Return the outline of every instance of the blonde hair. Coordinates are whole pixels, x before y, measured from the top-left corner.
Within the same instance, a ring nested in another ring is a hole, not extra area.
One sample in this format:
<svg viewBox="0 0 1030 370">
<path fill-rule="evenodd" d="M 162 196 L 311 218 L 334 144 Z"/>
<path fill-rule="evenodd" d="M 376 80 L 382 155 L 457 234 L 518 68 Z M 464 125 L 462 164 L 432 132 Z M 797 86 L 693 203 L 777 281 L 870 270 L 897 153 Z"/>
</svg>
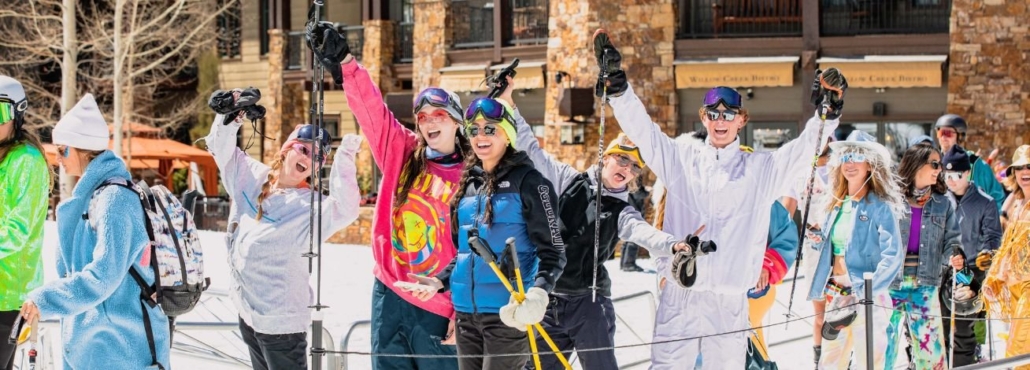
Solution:
<svg viewBox="0 0 1030 370">
<path fill-rule="evenodd" d="M 257 209 L 256 221 L 260 221 L 263 217 L 263 202 L 270 192 L 271 186 L 277 180 L 285 158 L 284 154 L 280 153 L 272 164 L 266 180 L 261 188 L 261 192 L 258 196 L 257 201 L 258 204 Z"/>
<path fill-rule="evenodd" d="M 907 205 L 900 187 L 899 176 L 893 171 L 890 157 L 883 158 L 881 154 L 864 148 L 852 146 L 838 150 L 833 150 L 828 164 L 829 168 L 829 178 L 831 182 L 831 197 L 827 197 L 825 208 L 829 211 L 843 203 L 843 199 L 848 195 L 848 180 L 844 177 L 842 169 L 843 165 L 839 160 L 840 156 L 846 153 L 861 153 L 866 156 L 869 169 L 868 177 L 864 181 L 869 181 L 863 187 L 877 196 L 889 206 L 894 215 L 900 219 L 907 211 Z"/>
<path fill-rule="evenodd" d="M 1010 191 L 1013 196 L 1017 199 L 1024 199 L 1028 196 L 1023 191 L 1016 181 L 1015 176 L 1015 171 L 1012 171 L 1011 175 L 1007 175 L 1005 179 L 1002 183 L 1005 188 Z"/>
</svg>

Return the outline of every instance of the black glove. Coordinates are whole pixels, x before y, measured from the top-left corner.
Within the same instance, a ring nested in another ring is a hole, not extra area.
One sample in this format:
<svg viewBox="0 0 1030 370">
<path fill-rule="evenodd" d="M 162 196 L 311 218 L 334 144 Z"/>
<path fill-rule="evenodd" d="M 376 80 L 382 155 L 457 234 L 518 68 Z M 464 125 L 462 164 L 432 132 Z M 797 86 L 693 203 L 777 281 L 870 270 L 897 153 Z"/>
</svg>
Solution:
<svg viewBox="0 0 1030 370">
<path fill-rule="evenodd" d="M 342 85 L 343 81 L 341 66 L 342 60 L 351 52 L 345 35 L 337 31 L 333 23 L 322 21 L 323 22 L 313 23 L 309 22 L 306 28 L 306 38 L 308 46 L 314 54 L 316 59 L 324 68 L 330 72 L 336 85 Z"/>
<path fill-rule="evenodd" d="M 264 117 L 265 113 L 265 108 L 257 104 L 261 97 L 260 90 L 249 86 L 247 89 L 219 90 L 213 92 L 209 99 L 208 104 L 216 113 L 226 115 L 222 125 L 226 125 L 236 119 L 240 111 L 244 111 L 247 118 L 253 121 Z M 239 93 L 239 98 L 235 97 L 235 93 Z"/>
<path fill-rule="evenodd" d="M 619 96 L 628 89 L 628 84 L 625 73 L 621 68 L 621 54 L 612 43 L 606 31 L 599 29 L 594 33 L 593 44 L 594 54 L 600 70 L 598 81 L 595 87 L 595 94 L 599 97 L 603 96 L 605 84 L 607 86 L 607 91 L 608 95 Z"/>
<path fill-rule="evenodd" d="M 813 83 L 812 90 L 811 100 L 820 112 L 826 107 L 831 108 L 825 113 L 827 119 L 838 119 L 841 115 L 844 104 L 844 98 L 848 85 L 844 76 L 837 68 L 831 68 L 825 71 L 817 70 Z"/>
</svg>

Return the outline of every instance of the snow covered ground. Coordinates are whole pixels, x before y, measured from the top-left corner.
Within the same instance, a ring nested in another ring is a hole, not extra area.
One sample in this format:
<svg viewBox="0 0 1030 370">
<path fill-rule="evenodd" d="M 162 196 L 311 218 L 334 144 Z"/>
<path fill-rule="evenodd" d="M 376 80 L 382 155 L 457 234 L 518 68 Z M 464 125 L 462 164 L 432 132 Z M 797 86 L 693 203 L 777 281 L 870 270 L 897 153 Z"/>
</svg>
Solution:
<svg viewBox="0 0 1030 370">
<path fill-rule="evenodd" d="M 336 350 L 342 350 L 341 341 L 354 323 L 369 319 L 371 309 L 372 271 L 373 261 L 370 249 L 366 246 L 325 244 L 323 252 L 322 303 L 330 307 L 324 313 L 325 327 L 331 335 Z M 617 260 L 606 263 L 613 281 L 613 298 L 619 320 L 616 335 L 616 346 L 637 345 L 651 340 L 654 315 L 651 299 L 657 288 L 651 260 L 639 260 L 639 264 L 650 272 L 642 273 L 621 272 Z M 234 330 L 188 329 L 176 333 L 172 362 L 174 369 L 221 369 L 246 368 L 240 364 L 213 359 L 212 354 L 220 352 L 222 357 L 234 357 L 249 364 L 247 348 Z M 191 313 L 179 318 L 180 323 L 210 323 L 223 322 L 232 328 L 236 325 L 237 317 L 230 301 L 218 294 L 228 290 L 229 271 L 222 233 L 201 231 L 201 241 L 204 249 L 206 274 L 212 279 L 211 289 L 200 306 Z M 782 369 L 812 369 L 811 319 L 765 329 L 766 339 L 770 346 L 770 354 Z M 616 355 L 624 369 L 647 369 L 650 347 L 636 346 L 617 350 Z M 55 279 L 56 223 L 47 222 L 44 252 L 45 277 L 47 281 Z M 766 325 L 784 322 L 790 287 L 788 283 L 779 286 L 777 302 L 765 319 Z M 369 326 L 360 324 L 352 331 L 347 351 L 370 351 Z M 804 279 L 800 277 L 793 310 L 796 318 L 812 315 L 812 307 L 801 292 Z M 370 369 L 368 356 L 352 355 L 346 358 L 346 369 Z M 60 353 L 60 340 L 53 336 L 44 344 L 52 346 L 50 353 Z M 56 333 L 60 330 L 48 330 L 43 333 Z M 1003 350 L 996 344 L 996 354 Z"/>
</svg>

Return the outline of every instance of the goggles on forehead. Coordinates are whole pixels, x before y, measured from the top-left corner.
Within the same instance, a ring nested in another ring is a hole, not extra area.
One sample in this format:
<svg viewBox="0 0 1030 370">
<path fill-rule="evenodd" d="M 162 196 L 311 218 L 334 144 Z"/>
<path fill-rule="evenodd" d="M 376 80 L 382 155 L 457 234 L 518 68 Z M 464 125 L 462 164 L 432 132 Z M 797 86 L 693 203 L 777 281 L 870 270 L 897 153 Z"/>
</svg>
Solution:
<svg viewBox="0 0 1030 370">
<path fill-rule="evenodd" d="M 704 107 L 714 108 L 721 104 L 725 105 L 728 108 L 739 109 L 742 105 L 741 96 L 736 90 L 726 87 L 719 86 L 721 87 L 716 87 L 708 91 L 704 97 L 703 102 Z"/>
<path fill-rule="evenodd" d="M 498 129 L 496 124 L 488 123 L 481 128 L 474 124 L 467 125 L 465 129 L 465 133 L 467 138 L 472 138 L 478 136 L 480 132 L 489 137 L 495 136 Z"/>
<path fill-rule="evenodd" d="M 465 122 L 468 124 L 475 120 L 477 116 L 481 116 L 489 122 L 495 123 L 499 123 L 506 120 L 510 123 L 514 125 L 514 120 L 507 111 L 507 110 L 501 103 L 494 99 L 488 98 L 478 98 L 469 104 L 465 113 Z"/>
<path fill-rule="evenodd" d="M 428 104 L 429 105 L 439 108 L 450 108 L 455 112 L 460 112 L 461 108 L 458 102 L 454 101 L 449 93 L 445 90 L 438 88 L 427 88 L 420 93 L 413 105 L 413 112 L 418 112 Z M 453 117 L 458 121 L 461 117 Z"/>
</svg>

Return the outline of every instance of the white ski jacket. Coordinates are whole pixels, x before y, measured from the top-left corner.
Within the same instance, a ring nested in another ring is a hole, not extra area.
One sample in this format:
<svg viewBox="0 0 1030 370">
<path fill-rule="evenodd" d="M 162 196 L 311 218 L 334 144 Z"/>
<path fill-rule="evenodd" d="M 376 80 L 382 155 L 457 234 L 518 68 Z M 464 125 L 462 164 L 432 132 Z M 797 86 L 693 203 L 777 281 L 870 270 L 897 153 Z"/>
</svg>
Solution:
<svg viewBox="0 0 1030 370">
<path fill-rule="evenodd" d="M 701 226 L 706 226 L 700 238 L 714 240 L 718 250 L 697 260 L 698 277 L 692 290 L 713 292 L 721 294 L 743 294 L 757 283 L 766 246 L 771 205 L 779 197 L 790 192 L 792 187 L 810 174 L 812 159 L 838 125 L 838 120 L 826 120 L 822 138 L 817 138 L 821 119 L 812 117 L 799 137 L 772 153 L 753 153 L 741 152 L 738 141 L 718 150 L 707 142 L 689 138 L 677 143 L 652 122 L 644 105 L 630 87 L 623 95 L 609 99 L 614 114 L 624 132 L 640 149 L 643 159 L 667 187 L 664 231 L 680 238 L 694 232 Z M 666 268 L 658 272 L 671 278 Z"/>
</svg>

